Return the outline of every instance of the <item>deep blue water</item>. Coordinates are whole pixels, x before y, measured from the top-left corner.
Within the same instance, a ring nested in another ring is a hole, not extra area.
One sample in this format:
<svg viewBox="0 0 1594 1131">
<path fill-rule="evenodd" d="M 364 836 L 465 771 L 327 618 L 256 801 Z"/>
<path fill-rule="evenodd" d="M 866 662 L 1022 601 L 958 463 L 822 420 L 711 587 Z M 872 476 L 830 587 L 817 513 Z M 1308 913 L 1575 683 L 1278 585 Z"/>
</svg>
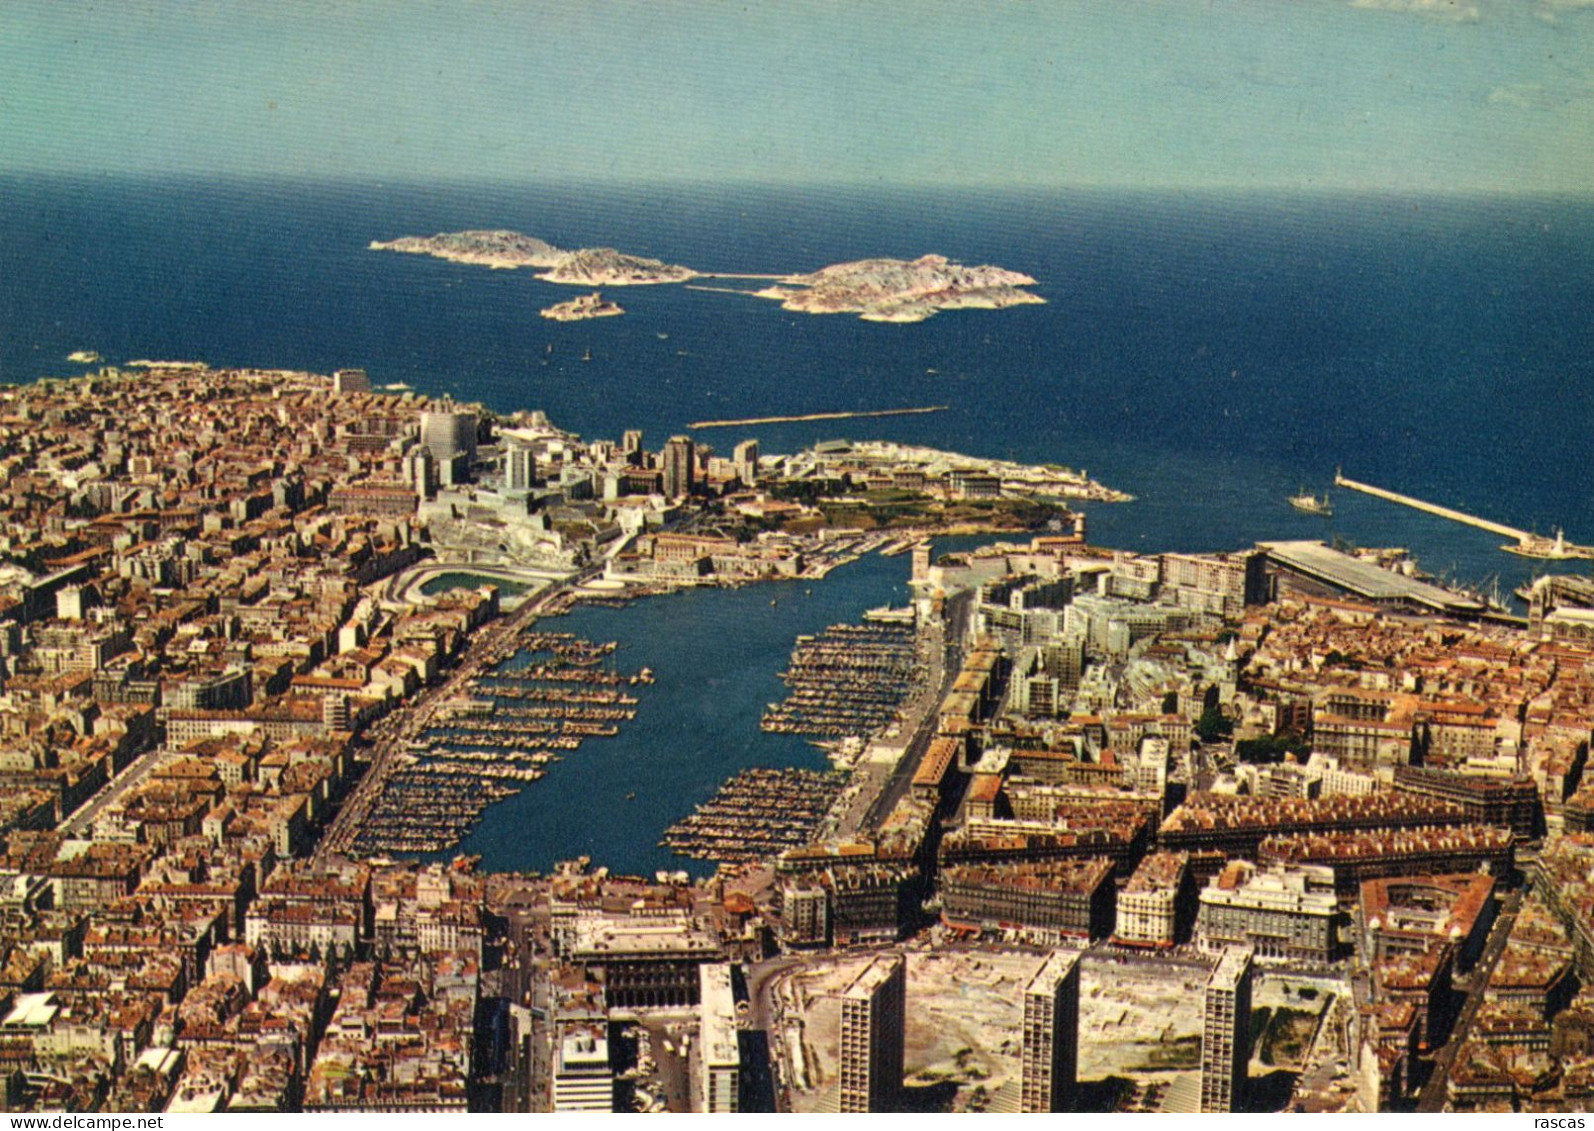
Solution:
<svg viewBox="0 0 1594 1131">
<path fill-rule="evenodd" d="M 733 188 L 439 187 L 0 179 L 0 381 L 73 373 L 67 352 L 94 348 L 112 362 L 147 356 L 317 370 L 362 365 L 377 383 L 401 382 L 506 409 L 544 407 L 556 423 L 593 437 L 641 426 L 654 447 L 689 420 L 948 403 L 945 414 L 700 433 L 721 451 L 750 434 L 777 452 L 828 436 L 880 437 L 1076 466 L 1139 497 L 1132 505 L 1091 508 L 1092 541 L 1136 549 L 1220 550 L 1268 538 L 1332 536 L 1411 547 L 1429 568 L 1511 586 L 1531 576 L 1536 564 L 1497 552 L 1498 537 L 1342 491 L 1332 522 L 1297 514 L 1283 500 L 1298 487 L 1325 490 L 1335 470 L 1509 523 L 1594 543 L 1594 340 L 1594 203 L 1587 200 L 1077 193 L 1015 194 L 852 192 Z M 744 760 L 806 758 L 807 747 L 732 743 L 770 697 L 793 636 L 883 600 L 907 568 L 900 559 L 848 567 L 814 590 L 814 623 L 796 627 L 752 591 L 706 594 L 571 618 L 599 636 L 620 636 L 660 676 L 630 737 L 588 747 L 499 811 L 473 844 L 496 865 L 544 866 L 556 856 L 586 850 L 618 867 L 658 867 L 657 832 Z M 536 311 L 573 293 L 530 276 L 366 250 L 369 240 L 471 227 L 512 227 L 568 247 L 605 244 L 706 270 L 789 272 L 863 256 L 935 253 L 1029 272 L 1048 305 L 948 313 L 909 327 L 793 314 L 761 299 L 667 287 L 615 289 L 625 318 L 549 324 Z M 693 694 L 694 678 L 722 670 L 725 695 Z M 638 820 L 603 818 L 634 788 Z M 646 806 L 638 782 L 650 775 L 662 791 Z M 728 646 L 730 623 L 747 639 L 745 654 Z M 672 727 L 703 742 L 670 742 Z"/>
</svg>

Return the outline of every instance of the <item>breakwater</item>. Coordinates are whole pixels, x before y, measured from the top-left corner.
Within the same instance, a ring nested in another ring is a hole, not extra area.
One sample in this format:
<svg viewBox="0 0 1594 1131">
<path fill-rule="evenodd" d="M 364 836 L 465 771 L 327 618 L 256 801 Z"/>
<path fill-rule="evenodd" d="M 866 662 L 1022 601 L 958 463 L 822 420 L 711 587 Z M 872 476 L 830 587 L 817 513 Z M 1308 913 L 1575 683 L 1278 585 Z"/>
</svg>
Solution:
<svg viewBox="0 0 1594 1131">
<path fill-rule="evenodd" d="M 1594 557 L 1594 547 L 1567 543 L 1559 532 L 1553 539 L 1454 509 L 1351 479 L 1337 472 L 1335 478 L 1336 485 L 1456 522 L 1475 527 L 1513 539 L 1514 543 L 1501 548 L 1524 557 L 1554 559 L 1585 558 Z"/>
<path fill-rule="evenodd" d="M 691 429 L 700 429 L 850 419 L 930 414 L 948 410 L 948 404 L 894 409 L 824 412 L 792 415 L 697 421 L 689 423 L 687 427 Z"/>
</svg>

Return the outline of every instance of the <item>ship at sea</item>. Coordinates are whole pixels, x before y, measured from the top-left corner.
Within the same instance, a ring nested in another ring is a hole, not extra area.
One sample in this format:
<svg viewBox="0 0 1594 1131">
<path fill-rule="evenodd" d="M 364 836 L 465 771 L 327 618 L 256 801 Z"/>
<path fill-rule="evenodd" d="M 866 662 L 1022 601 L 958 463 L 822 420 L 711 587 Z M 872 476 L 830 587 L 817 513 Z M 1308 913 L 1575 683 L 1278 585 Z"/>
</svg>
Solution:
<svg viewBox="0 0 1594 1131">
<path fill-rule="evenodd" d="M 1330 498 L 1327 494 L 1319 498 L 1303 489 L 1288 499 L 1291 506 L 1303 512 L 1327 517 L 1331 517 L 1334 513 Z"/>
</svg>

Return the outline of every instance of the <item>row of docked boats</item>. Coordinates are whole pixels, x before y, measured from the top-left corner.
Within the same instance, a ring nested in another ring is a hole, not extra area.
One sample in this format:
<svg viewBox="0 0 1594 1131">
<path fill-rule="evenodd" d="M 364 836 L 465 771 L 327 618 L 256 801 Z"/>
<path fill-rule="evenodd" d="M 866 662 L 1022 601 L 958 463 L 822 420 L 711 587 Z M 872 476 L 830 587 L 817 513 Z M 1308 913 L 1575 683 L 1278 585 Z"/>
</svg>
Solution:
<svg viewBox="0 0 1594 1131">
<path fill-rule="evenodd" d="M 817 636 L 799 636 L 787 671 L 780 674 L 791 691 L 783 702 L 767 706 L 761 725 L 766 732 L 801 734 L 825 738 L 872 734 L 890 724 L 920 674 L 914 629 L 904 624 L 875 622 L 862 625 L 835 624 Z"/>
<path fill-rule="evenodd" d="M 566 633 L 534 632 L 521 637 L 518 647 L 498 656 L 498 665 L 468 682 L 468 694 L 439 715 L 436 723 L 403 752 L 368 819 L 354 836 L 353 851 L 362 854 L 420 855 L 451 851 L 471 832 L 487 809 L 542 778 L 551 764 L 589 738 L 617 736 L 620 723 L 634 719 L 637 698 L 618 690 L 618 685 L 638 681 L 606 666 L 615 644 L 590 642 Z"/>
<path fill-rule="evenodd" d="M 667 830 L 660 844 L 683 856 L 734 864 L 761 860 L 786 849 L 807 844 L 845 786 L 849 774 L 798 769 L 753 768 L 742 771 L 721 786 L 713 798 Z"/>
<path fill-rule="evenodd" d="M 803 579 L 822 579 L 835 569 L 859 560 L 862 556 L 875 551 L 887 552 L 895 549 L 899 541 L 892 533 L 876 531 L 864 533 L 830 531 L 817 547 L 807 550 L 804 556 L 804 567 L 800 575 Z"/>
</svg>

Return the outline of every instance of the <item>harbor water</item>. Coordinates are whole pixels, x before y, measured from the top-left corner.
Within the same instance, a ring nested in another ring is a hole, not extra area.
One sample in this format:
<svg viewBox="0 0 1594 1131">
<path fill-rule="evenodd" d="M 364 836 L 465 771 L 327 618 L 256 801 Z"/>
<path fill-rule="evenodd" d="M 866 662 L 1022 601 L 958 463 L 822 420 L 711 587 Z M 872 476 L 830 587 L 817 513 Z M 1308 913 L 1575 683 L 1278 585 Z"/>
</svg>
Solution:
<svg viewBox="0 0 1594 1131">
<path fill-rule="evenodd" d="M 639 699 L 636 718 L 621 725 L 617 737 L 589 740 L 547 769 L 546 778 L 489 810 L 480 827 L 461 844 L 460 851 L 481 854 L 487 867 L 547 869 L 555 861 L 583 853 L 617 871 L 649 874 L 660 869 L 707 873 L 712 865 L 679 857 L 657 844 L 667 827 L 711 798 L 721 784 L 745 766 L 828 768 L 827 756 L 803 736 L 762 732 L 760 724 L 766 704 L 781 701 L 788 691 L 780 679 L 797 635 L 818 633 L 833 623 L 857 623 L 867 609 L 889 600 L 906 602 L 909 558 L 873 555 L 839 568 L 823 581 L 782 582 L 735 589 L 705 589 L 639 600 L 624 608 L 578 607 L 566 616 L 545 620 L 542 626 L 597 641 L 619 640 L 613 662 L 621 672 L 652 668 L 656 683 L 629 691 Z"/>
</svg>

